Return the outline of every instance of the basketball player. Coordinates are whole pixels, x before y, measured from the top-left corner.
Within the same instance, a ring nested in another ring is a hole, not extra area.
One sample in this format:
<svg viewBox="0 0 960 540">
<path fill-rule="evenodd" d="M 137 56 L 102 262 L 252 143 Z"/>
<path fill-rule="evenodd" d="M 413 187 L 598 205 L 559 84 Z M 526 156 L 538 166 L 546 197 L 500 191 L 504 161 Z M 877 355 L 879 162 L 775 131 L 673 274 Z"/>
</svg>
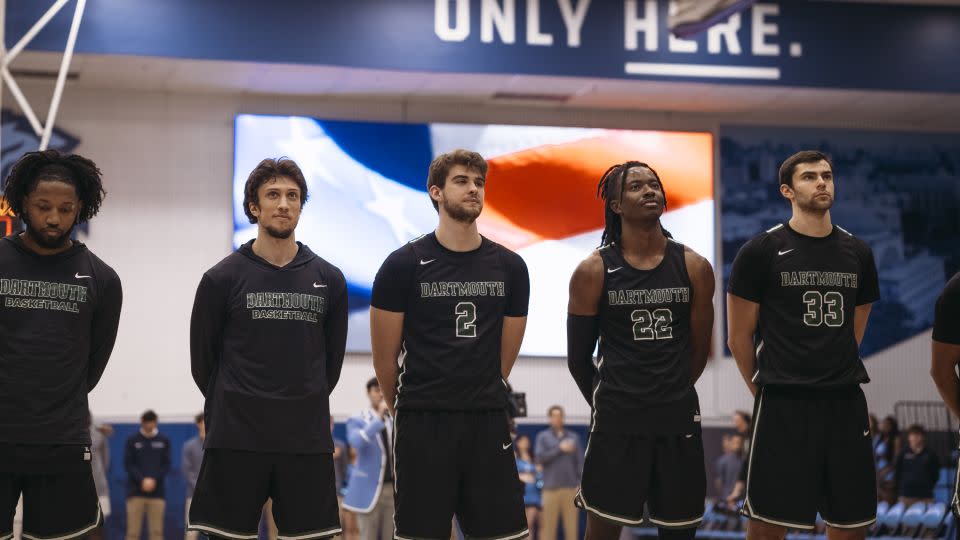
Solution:
<svg viewBox="0 0 960 540">
<path fill-rule="evenodd" d="M 960 362 L 960 272 L 947 283 L 936 305 L 932 342 L 932 365 L 931 374 L 942 398 L 953 414 L 960 419 L 960 380 L 957 373 L 957 366 Z M 955 513 L 960 517 L 960 482 L 955 482 L 954 493 L 951 504 Z"/>
<path fill-rule="evenodd" d="M 879 284 L 873 255 L 866 243 L 831 222 L 830 209 L 834 200 L 835 186 L 831 158 L 818 151 L 801 151 L 789 157 L 779 168 L 780 192 L 793 208 L 790 220 L 754 237 L 741 248 L 732 266 L 727 297 L 729 346 L 748 388 L 755 396 L 753 432 L 747 467 L 746 493 L 742 511 L 749 518 L 748 539 L 783 539 L 786 528 L 813 529 L 818 511 L 827 524 L 830 539 L 864 538 L 867 527 L 875 521 L 877 494 L 867 407 L 860 384 L 870 382 L 858 352 L 872 303 L 879 299 Z"/>
<path fill-rule="evenodd" d="M 631 161 L 611 167 L 602 178 L 597 192 L 605 202 L 605 226 L 601 247 L 579 264 L 571 279 L 568 313 L 568 361 L 571 373 L 594 412 L 577 505 L 588 511 L 587 540 L 617 540 L 622 525 L 638 525 L 644 520 L 644 504 L 648 504 L 650 521 L 659 528 L 660 538 L 693 538 L 703 515 L 706 480 L 698 398 L 693 386 L 705 367 L 712 332 L 714 277 L 710 263 L 691 249 L 673 240 L 662 228 L 659 220 L 666 207 L 664 188 L 656 172 L 645 163 Z M 600 343 L 597 367 L 591 358 L 598 338 Z"/>
<path fill-rule="evenodd" d="M 83 244 L 70 238 L 74 227 L 96 216 L 105 194 L 100 171 L 92 161 L 77 155 L 64 155 L 54 150 L 27 153 L 14 165 L 6 181 L 5 195 L 14 213 L 22 218 L 25 232 L 0 239 L 0 538 L 11 538 L 17 501 L 23 495 L 23 536 L 27 538 L 60 538 L 64 540 L 88 536 L 103 521 L 91 465 L 91 439 L 88 427 L 88 395 L 101 378 L 115 343 L 122 301 L 121 283 L 116 273 Z"/>
<path fill-rule="evenodd" d="M 258 235 L 205 273 L 198 287 L 191 322 L 191 359 L 194 380 L 205 397 L 205 450 L 188 520 L 188 528 L 216 537 L 256 539 L 261 510 L 268 497 L 273 499 L 273 514 L 280 537 L 303 540 L 331 537 L 340 533 L 333 455 L 334 448 L 329 425 L 329 395 L 339 380 L 345 348 L 347 325 L 346 281 L 341 271 L 295 240 L 294 232 L 308 194 L 306 181 L 298 165 L 290 159 L 264 159 L 250 174 L 245 185 L 243 208 L 250 222 L 258 224 Z"/>
<path fill-rule="evenodd" d="M 395 412 L 395 539 L 449 539 L 453 514 L 467 537 L 506 540 L 522 538 L 528 534 L 523 499 L 523 486 L 518 476 L 506 414 L 507 396 L 505 382 L 517 357 L 525 328 L 530 285 L 525 264 L 517 254 L 479 235 L 476 221 L 483 207 L 487 162 L 476 152 L 457 150 L 436 157 L 430 165 L 427 184 L 430 197 L 439 214 L 438 228 L 396 250 L 384 262 L 375 279 L 371 304 L 371 328 L 374 365 L 385 400 Z"/>
</svg>

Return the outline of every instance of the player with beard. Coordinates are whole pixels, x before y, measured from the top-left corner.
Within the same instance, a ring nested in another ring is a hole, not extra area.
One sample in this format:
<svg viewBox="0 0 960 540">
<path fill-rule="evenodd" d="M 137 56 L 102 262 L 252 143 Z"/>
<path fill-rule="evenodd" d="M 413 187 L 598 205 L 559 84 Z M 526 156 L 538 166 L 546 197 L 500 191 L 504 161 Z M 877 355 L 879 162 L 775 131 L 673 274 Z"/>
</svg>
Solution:
<svg viewBox="0 0 960 540">
<path fill-rule="evenodd" d="M 602 177 L 598 190 L 605 203 L 605 227 L 601 247 L 580 264 L 571 278 L 568 317 L 568 366 L 593 414 L 577 505 L 588 511 L 587 540 L 619 539 L 622 526 L 638 526 L 644 519 L 644 504 L 649 508 L 649 520 L 658 527 L 660 538 L 692 539 L 702 519 L 706 484 L 698 397 L 693 385 L 705 368 L 713 326 L 713 298 L 715 277 L 708 261 L 664 232 L 659 220 L 666 207 L 666 194 L 658 175 L 648 164 L 634 161 L 612 166 Z M 598 365 L 592 359 L 599 338 Z"/>
<path fill-rule="evenodd" d="M 375 277 L 371 303 L 371 332 L 374 365 L 383 395 L 395 415 L 395 539 L 449 539 L 452 515 L 456 515 L 466 537 L 509 540 L 528 535 L 521 482 L 518 475 L 506 413 L 506 380 L 518 355 L 525 328 L 529 294 L 529 280 L 526 265 L 518 255 L 480 235 L 476 221 L 483 208 L 487 163 L 477 152 L 456 150 L 436 157 L 430 165 L 427 184 L 429 196 L 440 217 L 436 230 L 412 241 L 390 254 Z"/>
<path fill-rule="evenodd" d="M 306 181 L 295 161 L 263 159 L 250 174 L 245 185 L 243 207 L 250 222 L 258 224 L 258 235 L 205 273 L 198 288 L 191 320 L 191 357 L 193 378 L 205 398 L 205 450 L 188 519 L 188 528 L 211 536 L 235 539 L 257 538 L 261 509 L 269 497 L 279 536 L 303 540 L 331 537 L 341 532 L 333 459 L 334 448 L 329 425 L 329 396 L 340 376 L 346 343 L 347 323 L 346 281 L 341 271 L 295 240 L 294 232 L 308 195 Z"/>
<path fill-rule="evenodd" d="M 743 514 L 750 518 L 747 536 L 750 540 L 783 538 L 787 528 L 813 529 L 818 511 L 828 526 L 828 536 L 834 540 L 862 539 L 875 519 L 877 490 L 867 407 L 860 385 L 870 381 L 858 352 L 873 301 L 879 300 L 878 277 L 873 255 L 866 243 L 832 223 L 830 212 L 836 190 L 831 159 L 819 151 L 801 151 L 787 158 L 779 169 L 780 193 L 792 206 L 792 218 L 749 240 L 738 253 L 732 267 L 727 298 L 728 343 L 749 390 L 755 395 L 753 431 L 747 465 L 747 479 Z"/>
<path fill-rule="evenodd" d="M 89 159 L 50 150 L 27 153 L 14 165 L 6 181 L 5 194 L 14 213 L 21 217 L 27 231 L 0 240 L 0 539 L 12 536 L 14 512 L 21 494 L 23 498 L 23 537 L 75 539 L 90 534 L 102 521 L 91 464 L 90 435 L 87 428 L 88 394 L 101 378 L 115 343 L 122 301 L 121 283 L 116 273 L 83 244 L 70 238 L 75 225 L 87 222 L 98 213 L 104 196 L 100 169 Z"/>
</svg>

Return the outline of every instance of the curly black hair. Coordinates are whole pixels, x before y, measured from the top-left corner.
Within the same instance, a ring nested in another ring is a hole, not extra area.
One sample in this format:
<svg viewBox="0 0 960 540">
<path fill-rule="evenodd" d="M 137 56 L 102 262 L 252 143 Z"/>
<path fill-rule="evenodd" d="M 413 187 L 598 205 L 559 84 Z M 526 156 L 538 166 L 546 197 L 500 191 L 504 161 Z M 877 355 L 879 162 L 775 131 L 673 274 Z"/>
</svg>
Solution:
<svg viewBox="0 0 960 540">
<path fill-rule="evenodd" d="M 601 246 L 610 244 L 621 245 L 621 217 L 610 206 L 611 201 L 618 200 L 622 197 L 626 176 L 631 168 L 640 167 L 648 169 L 661 185 L 666 205 L 666 194 L 657 172 L 648 164 L 638 161 L 627 161 L 627 162 L 611 166 L 602 176 L 598 184 L 597 196 L 605 202 L 605 211 L 604 216 L 605 226 L 601 239 Z M 672 239 L 672 235 L 661 226 L 665 236 Z"/>
<path fill-rule="evenodd" d="M 77 219 L 77 224 L 87 222 L 97 214 L 106 193 L 102 185 L 102 173 L 92 160 L 73 154 L 68 155 L 52 149 L 25 153 L 13 166 L 4 186 L 4 195 L 15 215 L 22 216 L 24 212 L 24 200 L 35 189 L 38 182 L 48 180 L 60 181 L 73 185 L 81 202 L 81 206 Z"/>
</svg>

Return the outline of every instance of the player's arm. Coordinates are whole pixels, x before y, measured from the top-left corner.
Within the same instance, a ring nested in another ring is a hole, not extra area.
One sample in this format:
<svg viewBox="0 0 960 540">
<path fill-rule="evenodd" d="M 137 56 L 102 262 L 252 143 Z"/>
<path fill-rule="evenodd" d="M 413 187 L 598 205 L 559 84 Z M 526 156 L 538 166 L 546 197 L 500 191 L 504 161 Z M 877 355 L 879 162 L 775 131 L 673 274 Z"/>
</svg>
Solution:
<svg viewBox="0 0 960 540">
<path fill-rule="evenodd" d="M 960 362 L 960 291 L 954 289 L 960 284 L 955 277 L 948 285 L 936 304 L 932 338 L 932 352 L 931 375 L 943 400 L 953 414 L 960 418 L 960 380 L 958 376 L 957 367 Z"/>
<path fill-rule="evenodd" d="M 331 290 L 329 308 L 325 321 L 326 375 L 328 389 L 331 393 L 336 386 L 341 374 L 344 358 L 347 337 L 348 323 L 348 312 L 346 282 L 342 273 L 338 270 L 328 286 Z"/>
<path fill-rule="evenodd" d="M 222 348 L 222 336 L 225 314 L 226 298 L 212 279 L 205 273 L 198 287 L 191 317 L 190 340 L 191 369 L 194 380 L 202 394 L 206 397 L 209 389 L 210 382 L 218 367 Z"/>
<path fill-rule="evenodd" d="M 400 249 L 391 254 L 384 262 L 375 277 L 372 292 L 370 318 L 371 345 L 374 368 L 384 399 L 391 413 L 395 414 L 394 406 L 396 398 L 399 369 L 398 361 L 402 346 L 404 320 L 410 288 L 415 278 L 417 260 L 411 249 Z"/>
<path fill-rule="evenodd" d="M 397 389 L 397 381 L 399 370 L 398 358 L 401 350 L 404 313 L 388 311 L 371 306 L 370 321 L 372 354 L 375 373 L 385 400 L 393 415 Z"/>
<path fill-rule="evenodd" d="M 727 293 L 727 316 L 728 334 L 727 345 L 734 357 L 741 375 L 751 393 L 755 395 L 757 391 L 757 387 L 752 378 L 755 371 L 756 357 L 753 341 L 757 326 L 759 310 L 759 304 L 729 293 Z"/>
<path fill-rule="evenodd" d="M 729 281 L 729 290 L 727 296 L 727 344 L 736 361 L 739 370 L 750 392 L 755 396 L 758 386 L 752 381 L 756 368 L 756 352 L 754 348 L 754 336 L 757 330 L 760 302 L 770 270 L 770 251 L 777 248 L 769 245 L 768 237 L 761 236 L 750 240 L 739 250 L 732 265 Z"/>
<path fill-rule="evenodd" d="M 854 317 L 854 326 L 855 336 L 858 346 L 862 343 L 873 302 L 879 300 L 880 296 L 878 272 L 873 254 L 869 247 L 864 242 L 857 246 L 861 269 Z"/>
<path fill-rule="evenodd" d="M 521 347 L 526 325 L 529 301 L 530 290 L 528 269 L 522 258 L 514 253 L 510 260 L 510 296 L 503 322 L 500 352 L 501 375 L 503 380 L 507 380 L 517 359 Z"/>
<path fill-rule="evenodd" d="M 101 378 L 114 347 L 117 335 L 122 303 L 122 289 L 119 277 L 111 271 L 110 275 L 103 285 L 103 290 L 99 305 L 93 317 L 91 332 L 90 352 L 87 379 L 87 392 L 92 391 Z"/>
<path fill-rule="evenodd" d="M 714 310 L 713 298 L 715 289 L 715 277 L 712 267 L 706 259 L 688 248 L 685 252 L 685 257 L 688 273 L 692 286 L 691 322 L 692 352 L 692 379 L 694 383 L 700 378 L 706 366 L 713 334 Z"/>
<path fill-rule="evenodd" d="M 593 383 L 596 371 L 593 361 L 593 355 L 599 334 L 599 322 L 597 316 L 604 278 L 604 268 L 602 257 L 595 251 L 578 265 L 571 278 L 569 286 L 567 329 L 568 368 L 581 393 L 587 402 L 592 405 Z"/>
</svg>

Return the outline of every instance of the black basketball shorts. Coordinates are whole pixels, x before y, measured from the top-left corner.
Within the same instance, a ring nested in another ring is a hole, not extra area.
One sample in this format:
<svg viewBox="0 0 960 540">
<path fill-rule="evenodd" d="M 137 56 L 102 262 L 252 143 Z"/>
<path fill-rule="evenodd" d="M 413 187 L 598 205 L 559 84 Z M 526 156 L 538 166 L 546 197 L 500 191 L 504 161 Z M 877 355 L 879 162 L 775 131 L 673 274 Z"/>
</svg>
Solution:
<svg viewBox="0 0 960 540">
<path fill-rule="evenodd" d="M 876 476 L 866 400 L 859 385 L 824 389 L 781 387 L 763 387 L 755 398 L 753 434 L 747 465 L 747 482 L 743 512 L 745 516 L 772 524 L 797 529 L 813 529 L 818 511 L 827 525 L 839 528 L 861 528 L 875 523 L 877 498 Z"/>
<path fill-rule="evenodd" d="M 66 540 L 85 537 L 101 524 L 102 518 L 92 472 L 90 447 L 82 445 L 20 445 L 0 443 L 0 539 L 12 538 L 14 516 L 19 498 L 23 495 L 23 537 L 28 539 L 43 538 L 55 538 Z"/>
<path fill-rule="evenodd" d="M 252 540 L 257 539 L 262 508 L 268 498 L 272 499 L 272 511 L 280 539 L 291 538 L 302 540 L 329 538 L 341 533 L 332 454 L 284 454 L 212 448 L 205 450 L 188 517 L 188 530 L 199 531 L 211 536 Z"/>
<path fill-rule="evenodd" d="M 587 447 L 580 489 L 576 498 L 576 504 L 587 511 L 618 525 L 635 526 L 644 521 L 644 504 L 648 506 L 650 522 L 659 528 L 693 528 L 699 526 L 703 518 L 706 489 L 706 477 L 701 429 L 698 424 L 687 434 L 669 435 L 626 434 L 601 432 L 591 432 Z"/>
<path fill-rule="evenodd" d="M 394 441 L 395 461 L 395 538 L 399 540 L 450 539 L 452 518 L 456 516 L 465 537 L 495 540 L 515 540 L 528 535 L 523 498 L 523 485 L 519 478 L 505 411 L 429 411 L 400 409 L 395 419 Z"/>
</svg>

